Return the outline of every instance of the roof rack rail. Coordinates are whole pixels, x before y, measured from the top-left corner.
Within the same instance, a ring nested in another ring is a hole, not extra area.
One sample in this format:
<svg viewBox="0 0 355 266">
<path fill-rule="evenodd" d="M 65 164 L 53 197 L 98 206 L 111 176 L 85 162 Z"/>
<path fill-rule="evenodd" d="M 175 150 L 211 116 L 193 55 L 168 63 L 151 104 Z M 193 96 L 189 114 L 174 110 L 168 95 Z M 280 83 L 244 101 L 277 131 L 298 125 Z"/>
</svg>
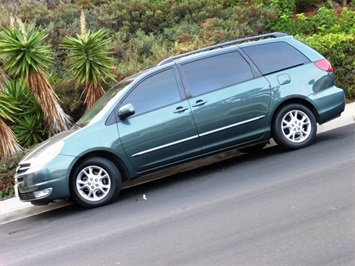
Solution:
<svg viewBox="0 0 355 266">
<path fill-rule="evenodd" d="M 215 49 L 222 48 L 229 46 L 238 44 L 249 41 L 265 39 L 270 38 L 276 38 L 288 36 L 287 34 L 279 32 L 275 32 L 273 33 L 259 35 L 251 37 L 248 37 L 231 41 L 214 45 L 196 50 L 189 52 L 170 57 L 162 61 L 157 65 L 159 66 L 172 62 L 177 59 L 187 56 L 207 51 Z"/>
</svg>

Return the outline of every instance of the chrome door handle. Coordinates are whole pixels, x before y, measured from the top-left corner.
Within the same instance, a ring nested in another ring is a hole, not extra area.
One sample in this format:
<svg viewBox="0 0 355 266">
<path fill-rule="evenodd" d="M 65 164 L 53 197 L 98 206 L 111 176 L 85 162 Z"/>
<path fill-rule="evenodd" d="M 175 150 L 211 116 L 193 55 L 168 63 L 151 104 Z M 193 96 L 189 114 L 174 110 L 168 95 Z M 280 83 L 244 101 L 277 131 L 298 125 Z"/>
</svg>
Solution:
<svg viewBox="0 0 355 266">
<path fill-rule="evenodd" d="M 191 106 L 194 107 L 202 106 L 207 103 L 207 101 L 199 100 L 197 100 L 194 105 Z"/>
<path fill-rule="evenodd" d="M 174 112 L 175 113 L 181 113 L 189 109 L 187 107 L 179 106 L 179 108 L 178 106 Z"/>
</svg>

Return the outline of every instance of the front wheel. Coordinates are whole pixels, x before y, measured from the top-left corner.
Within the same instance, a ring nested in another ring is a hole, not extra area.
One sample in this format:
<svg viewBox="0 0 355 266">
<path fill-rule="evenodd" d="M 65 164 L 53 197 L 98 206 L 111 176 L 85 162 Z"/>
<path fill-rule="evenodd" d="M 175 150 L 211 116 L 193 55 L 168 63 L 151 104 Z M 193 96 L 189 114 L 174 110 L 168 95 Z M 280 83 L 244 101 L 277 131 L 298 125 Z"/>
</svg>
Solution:
<svg viewBox="0 0 355 266">
<path fill-rule="evenodd" d="M 90 208 L 106 205 L 116 199 L 120 191 L 121 185 L 121 175 L 119 170 L 114 163 L 104 158 L 98 157 L 93 157 L 85 160 L 78 165 L 74 171 L 71 180 L 70 187 L 74 201 L 83 207 Z"/>
<path fill-rule="evenodd" d="M 305 147 L 309 145 L 314 141 L 316 134 L 317 129 L 316 120 L 314 114 L 306 107 L 302 105 L 298 104 L 291 104 L 284 106 L 276 115 L 273 124 L 273 137 L 276 142 L 280 146 L 285 149 L 299 149 Z"/>
</svg>

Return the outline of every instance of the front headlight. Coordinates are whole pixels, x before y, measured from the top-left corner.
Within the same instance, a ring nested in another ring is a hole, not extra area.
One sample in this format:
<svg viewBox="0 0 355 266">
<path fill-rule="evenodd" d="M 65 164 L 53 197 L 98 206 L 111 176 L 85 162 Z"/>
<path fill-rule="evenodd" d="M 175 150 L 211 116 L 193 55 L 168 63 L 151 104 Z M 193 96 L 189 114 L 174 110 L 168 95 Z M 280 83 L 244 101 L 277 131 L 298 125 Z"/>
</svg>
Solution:
<svg viewBox="0 0 355 266">
<path fill-rule="evenodd" d="M 41 165 L 43 165 L 52 160 L 59 154 L 64 145 L 64 141 L 59 141 L 52 145 L 51 145 L 45 149 L 35 157 L 31 160 L 31 168 L 37 167 Z"/>
</svg>

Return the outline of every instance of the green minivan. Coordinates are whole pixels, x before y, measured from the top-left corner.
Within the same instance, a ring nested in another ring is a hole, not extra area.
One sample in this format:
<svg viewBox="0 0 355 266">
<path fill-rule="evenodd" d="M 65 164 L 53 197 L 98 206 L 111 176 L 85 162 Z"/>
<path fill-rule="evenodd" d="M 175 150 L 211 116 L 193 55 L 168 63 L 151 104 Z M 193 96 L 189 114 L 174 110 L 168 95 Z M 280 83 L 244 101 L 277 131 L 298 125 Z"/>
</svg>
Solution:
<svg viewBox="0 0 355 266">
<path fill-rule="evenodd" d="M 57 199 L 71 198 L 80 205 L 86 207 L 102 206 L 115 200 L 120 191 L 122 182 L 129 181 L 150 173 L 227 150 L 249 148 L 260 149 L 272 138 L 284 149 L 299 149 L 311 144 L 316 137 L 317 123 L 321 124 L 340 116 L 345 106 L 344 91 L 335 86 L 332 66 L 322 55 L 292 37 L 282 33 L 271 33 L 219 44 L 166 59 L 156 66 L 144 70 L 121 81 L 111 89 L 69 130 L 54 136 L 41 144 L 21 160 L 16 171 L 16 192 L 20 200 L 42 205 Z"/>
</svg>

